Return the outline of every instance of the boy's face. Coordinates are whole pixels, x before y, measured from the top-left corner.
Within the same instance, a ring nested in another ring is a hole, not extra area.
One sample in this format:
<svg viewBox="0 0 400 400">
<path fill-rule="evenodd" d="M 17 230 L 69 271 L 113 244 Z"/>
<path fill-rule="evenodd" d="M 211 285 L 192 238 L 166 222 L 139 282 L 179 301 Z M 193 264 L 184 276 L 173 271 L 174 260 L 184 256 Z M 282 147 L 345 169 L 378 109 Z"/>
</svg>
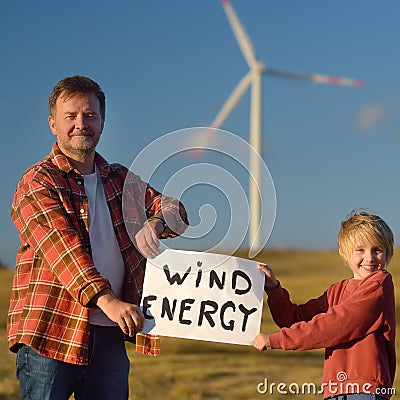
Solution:
<svg viewBox="0 0 400 400">
<path fill-rule="evenodd" d="M 386 251 L 380 242 L 372 239 L 358 238 L 356 241 L 349 260 L 349 265 L 354 275 L 354 279 L 363 279 L 376 271 L 384 268 L 386 263 Z"/>
</svg>

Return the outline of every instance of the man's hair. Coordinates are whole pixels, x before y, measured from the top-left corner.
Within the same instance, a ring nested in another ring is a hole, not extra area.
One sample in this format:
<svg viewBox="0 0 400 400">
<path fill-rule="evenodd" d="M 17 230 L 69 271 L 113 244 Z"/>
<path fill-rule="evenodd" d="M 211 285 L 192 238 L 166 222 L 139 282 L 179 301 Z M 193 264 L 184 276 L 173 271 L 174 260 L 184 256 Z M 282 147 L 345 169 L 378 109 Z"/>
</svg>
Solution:
<svg viewBox="0 0 400 400">
<path fill-rule="evenodd" d="M 366 210 L 361 209 L 352 211 L 348 219 L 341 223 L 341 228 L 338 235 L 338 247 L 339 253 L 343 260 L 348 263 L 351 253 L 356 245 L 357 239 L 365 239 L 369 241 L 375 240 L 379 242 L 386 251 L 386 261 L 385 266 L 389 264 L 393 255 L 394 241 L 394 237 L 390 228 L 382 218 Z"/>
<path fill-rule="evenodd" d="M 87 77 L 76 75 L 78 76 L 67 77 L 58 82 L 52 91 L 50 95 L 48 100 L 49 114 L 55 119 L 56 100 L 61 96 L 66 100 L 76 95 L 82 95 L 92 93 L 99 99 L 100 105 L 100 114 L 104 121 L 105 117 L 105 95 L 100 86 L 96 82 L 91 79 Z"/>
</svg>

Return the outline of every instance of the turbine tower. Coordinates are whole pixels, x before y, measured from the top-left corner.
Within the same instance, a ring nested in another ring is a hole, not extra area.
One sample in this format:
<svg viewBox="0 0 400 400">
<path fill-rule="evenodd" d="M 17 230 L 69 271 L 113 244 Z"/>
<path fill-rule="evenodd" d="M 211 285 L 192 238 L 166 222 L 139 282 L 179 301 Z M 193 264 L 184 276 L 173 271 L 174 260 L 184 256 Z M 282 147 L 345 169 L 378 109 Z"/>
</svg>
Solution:
<svg viewBox="0 0 400 400">
<path fill-rule="evenodd" d="M 266 73 L 278 77 L 308 80 L 315 83 L 332 84 L 350 86 L 363 86 L 363 81 L 355 79 L 330 76 L 318 74 L 308 74 L 293 72 L 270 69 L 256 59 L 254 48 L 246 32 L 229 0 L 220 0 L 244 58 L 248 65 L 249 69 L 248 73 L 241 79 L 225 102 L 217 115 L 211 125 L 212 128 L 219 128 L 239 101 L 247 89 L 251 86 L 250 111 L 250 133 L 249 141 L 251 146 L 261 155 L 262 143 L 262 75 Z M 261 228 L 260 224 L 261 214 L 261 203 L 259 187 L 262 183 L 260 180 L 260 170 L 259 160 L 255 157 L 251 157 L 249 161 L 250 176 L 249 187 L 250 215 L 249 238 L 249 248 L 260 248 L 259 237 L 258 232 Z"/>
</svg>

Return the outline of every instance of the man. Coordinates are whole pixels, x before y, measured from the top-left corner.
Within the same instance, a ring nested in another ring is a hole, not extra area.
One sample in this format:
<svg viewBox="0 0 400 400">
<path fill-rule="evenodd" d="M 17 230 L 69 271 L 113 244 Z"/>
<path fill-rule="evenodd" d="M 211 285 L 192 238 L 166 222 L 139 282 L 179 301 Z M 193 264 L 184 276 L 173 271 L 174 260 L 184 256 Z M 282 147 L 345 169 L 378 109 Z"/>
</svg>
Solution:
<svg viewBox="0 0 400 400">
<path fill-rule="evenodd" d="M 95 151 L 104 127 L 105 115 L 105 96 L 98 84 L 87 77 L 75 76 L 61 80 L 54 88 L 49 98 L 49 126 L 56 139 L 51 153 L 24 173 L 15 192 L 11 213 L 12 219 L 20 234 L 21 246 L 18 252 L 8 317 L 8 337 L 10 349 L 17 354 L 17 375 L 20 385 L 21 399 L 66 400 L 74 393 L 75 399 L 127 399 L 129 367 L 124 341 L 134 336 L 143 329 L 144 317 L 139 307 L 145 268 L 145 259 L 159 254 L 159 238 L 173 237 L 184 232 L 188 223 L 185 209 L 179 201 L 162 195 L 120 164 L 110 164 Z M 147 354 L 157 354 L 156 337 L 145 337 L 138 349 Z"/>
</svg>

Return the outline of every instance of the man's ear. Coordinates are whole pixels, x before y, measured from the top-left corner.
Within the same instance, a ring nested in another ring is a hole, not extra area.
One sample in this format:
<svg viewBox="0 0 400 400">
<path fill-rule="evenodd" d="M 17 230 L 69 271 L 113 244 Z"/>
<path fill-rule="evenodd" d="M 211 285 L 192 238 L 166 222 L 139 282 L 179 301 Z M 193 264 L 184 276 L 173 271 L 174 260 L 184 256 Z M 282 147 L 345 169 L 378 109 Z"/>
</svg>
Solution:
<svg viewBox="0 0 400 400">
<path fill-rule="evenodd" d="M 56 127 L 55 125 L 55 121 L 51 115 L 48 116 L 48 121 L 50 129 L 55 136 L 57 135 Z"/>
</svg>

